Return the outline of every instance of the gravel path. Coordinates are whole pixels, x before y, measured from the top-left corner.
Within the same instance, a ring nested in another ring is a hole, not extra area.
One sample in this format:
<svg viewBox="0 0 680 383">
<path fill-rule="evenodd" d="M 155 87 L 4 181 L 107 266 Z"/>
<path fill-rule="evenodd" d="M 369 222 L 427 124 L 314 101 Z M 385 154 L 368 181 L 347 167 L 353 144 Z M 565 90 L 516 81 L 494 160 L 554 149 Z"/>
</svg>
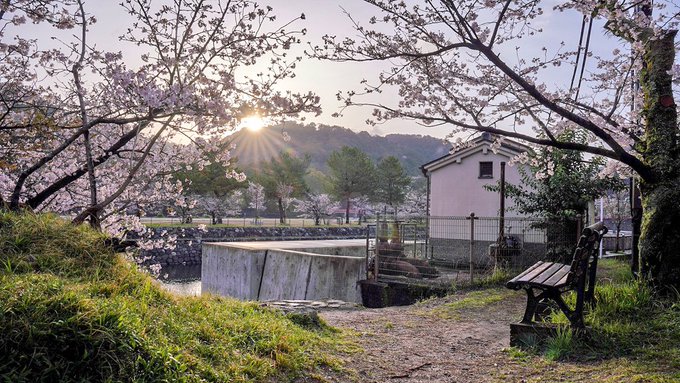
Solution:
<svg viewBox="0 0 680 383">
<path fill-rule="evenodd" d="M 502 350 L 509 346 L 509 323 L 521 316 L 525 299 L 522 295 L 505 290 L 489 290 L 491 292 L 478 294 L 471 298 L 464 294 L 435 299 L 411 306 L 341 311 L 320 311 L 321 315 L 329 325 L 349 331 L 364 351 L 346 356 L 346 367 L 356 372 L 353 380 L 360 382 L 396 382 L 405 383 L 428 382 L 480 382 L 507 381 L 503 378 L 513 361 Z M 328 376 L 329 381 L 343 381 Z"/>
</svg>

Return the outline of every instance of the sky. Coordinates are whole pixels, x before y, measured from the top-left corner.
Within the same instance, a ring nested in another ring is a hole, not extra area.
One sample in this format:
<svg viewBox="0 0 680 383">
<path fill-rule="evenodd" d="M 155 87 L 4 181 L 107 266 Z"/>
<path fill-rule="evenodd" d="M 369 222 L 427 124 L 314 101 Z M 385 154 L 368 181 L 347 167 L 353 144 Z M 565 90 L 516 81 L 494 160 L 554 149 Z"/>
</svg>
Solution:
<svg viewBox="0 0 680 383">
<path fill-rule="evenodd" d="M 354 107 L 344 111 L 343 116 L 339 117 L 331 116 L 342 107 L 335 94 L 340 90 L 360 89 L 360 81 L 365 78 L 369 80 L 376 78 L 381 69 L 386 68 L 387 63 L 341 63 L 307 59 L 298 65 L 295 79 L 287 81 L 284 85 L 295 91 L 312 91 L 321 97 L 322 116 L 307 116 L 306 121 L 329 125 L 336 125 L 356 130 L 365 130 L 372 134 L 381 135 L 393 133 L 420 134 L 443 138 L 451 130 L 446 127 L 427 127 L 421 126 L 412 121 L 392 121 L 376 126 L 371 126 L 366 123 L 372 112 L 370 108 Z M 345 11 L 352 15 L 358 21 L 365 22 L 371 15 L 378 14 L 374 7 L 360 0 L 260 0 L 261 5 L 271 5 L 278 18 L 277 23 L 283 24 L 305 13 L 305 20 L 300 20 L 294 25 L 308 30 L 307 36 L 311 44 L 318 43 L 323 35 L 327 34 L 341 37 L 354 35 L 351 22 Z M 98 22 L 91 27 L 89 38 L 101 48 L 107 50 L 124 50 L 129 54 L 130 47 L 117 41 L 117 37 L 123 34 L 130 21 L 126 14 L 118 4 L 119 0 L 86 0 L 85 5 L 89 12 L 97 16 Z M 567 49 L 575 49 L 578 40 L 581 17 L 573 12 L 566 14 L 553 12 L 547 7 L 547 12 L 536 22 L 546 29 L 538 44 L 530 44 L 522 49 L 528 54 L 537 53 L 543 44 L 557 44 L 564 40 L 573 42 Z M 389 90 L 380 95 L 380 100 L 389 104 L 394 104 L 399 100 L 395 91 Z M 565 73 L 570 73 L 571 68 L 565 68 L 563 73 L 556 72 L 553 79 L 549 78 L 545 79 L 547 83 L 565 83 Z M 603 36 L 594 36 L 593 45 L 610 46 L 613 42 Z M 516 55 L 514 50 L 505 56 L 511 57 Z M 154 0 L 153 5 L 164 0 Z M 125 55 L 125 57 L 135 57 L 140 55 Z M 303 52 L 293 53 L 297 55 Z"/>
</svg>

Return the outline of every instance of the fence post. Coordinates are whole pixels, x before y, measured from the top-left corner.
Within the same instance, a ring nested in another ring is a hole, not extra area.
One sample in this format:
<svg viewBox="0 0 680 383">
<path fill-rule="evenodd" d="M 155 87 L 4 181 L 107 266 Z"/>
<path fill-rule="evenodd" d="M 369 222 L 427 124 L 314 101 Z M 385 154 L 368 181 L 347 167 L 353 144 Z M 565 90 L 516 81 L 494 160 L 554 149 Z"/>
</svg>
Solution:
<svg viewBox="0 0 680 383">
<path fill-rule="evenodd" d="M 469 217 L 465 218 L 470 220 L 470 242 L 469 259 L 469 263 L 470 283 L 472 284 L 474 280 L 473 274 L 474 272 L 473 256 L 474 252 L 474 222 L 476 218 L 474 212 L 471 212 Z"/>
</svg>

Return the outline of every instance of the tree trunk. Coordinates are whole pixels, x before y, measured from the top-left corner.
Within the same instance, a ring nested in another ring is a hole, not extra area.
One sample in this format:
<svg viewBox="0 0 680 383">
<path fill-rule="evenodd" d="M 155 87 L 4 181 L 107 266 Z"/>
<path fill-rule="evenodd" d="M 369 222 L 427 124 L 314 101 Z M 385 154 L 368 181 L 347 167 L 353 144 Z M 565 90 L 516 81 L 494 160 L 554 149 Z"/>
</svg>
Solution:
<svg viewBox="0 0 680 383">
<path fill-rule="evenodd" d="M 652 188 L 646 188 L 643 192 L 643 215 L 640 242 L 641 274 L 650 279 L 652 283 L 664 289 L 670 286 L 680 287 L 680 209 L 678 205 L 680 198 L 680 178 L 672 182 Z"/>
<path fill-rule="evenodd" d="M 348 196 L 346 202 L 345 223 L 348 224 L 349 224 L 350 205 L 350 199 Z"/>
<path fill-rule="evenodd" d="M 280 222 L 281 224 L 285 224 L 286 222 L 286 215 L 285 210 L 283 207 L 282 199 L 280 198 L 279 197 L 277 201 L 279 212 L 280 218 Z"/>
<path fill-rule="evenodd" d="M 642 116 L 645 120 L 644 146 L 642 150 L 643 160 L 654 172 L 654 178 L 641 183 L 643 211 L 640 245 L 642 275 L 664 289 L 671 286 L 680 287 L 680 204 L 680 149 L 678 145 L 678 123 L 676 106 L 673 99 L 671 70 L 675 54 L 674 39 L 677 31 L 670 31 L 657 39 L 650 40 L 645 48 L 644 63 L 640 78 L 641 87 L 644 94 L 644 103 Z"/>
<path fill-rule="evenodd" d="M 619 243 L 620 239 L 620 235 L 622 222 L 620 215 L 617 217 L 616 226 L 616 234 L 615 249 L 615 253 L 618 253 L 620 249 Z"/>
</svg>

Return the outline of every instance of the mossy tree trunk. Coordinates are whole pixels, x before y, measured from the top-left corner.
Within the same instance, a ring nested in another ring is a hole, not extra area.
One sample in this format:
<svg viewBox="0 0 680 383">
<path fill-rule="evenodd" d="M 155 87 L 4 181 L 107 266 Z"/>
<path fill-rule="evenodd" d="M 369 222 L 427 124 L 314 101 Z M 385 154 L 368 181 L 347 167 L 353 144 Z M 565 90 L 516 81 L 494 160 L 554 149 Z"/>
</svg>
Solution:
<svg viewBox="0 0 680 383">
<path fill-rule="evenodd" d="M 677 109 L 673 99 L 671 70 L 675 54 L 674 41 L 677 31 L 670 31 L 658 38 L 649 40 L 645 50 L 644 65 L 640 78 L 640 84 L 644 93 L 644 104 L 642 114 L 645 124 L 645 133 L 641 150 L 644 162 L 653 172 L 653 177 L 643 180 L 641 184 L 642 201 L 644 212 L 640 240 L 641 274 L 662 287 L 674 286 L 680 288 L 680 151 L 678 147 L 678 135 L 679 131 Z"/>
</svg>

